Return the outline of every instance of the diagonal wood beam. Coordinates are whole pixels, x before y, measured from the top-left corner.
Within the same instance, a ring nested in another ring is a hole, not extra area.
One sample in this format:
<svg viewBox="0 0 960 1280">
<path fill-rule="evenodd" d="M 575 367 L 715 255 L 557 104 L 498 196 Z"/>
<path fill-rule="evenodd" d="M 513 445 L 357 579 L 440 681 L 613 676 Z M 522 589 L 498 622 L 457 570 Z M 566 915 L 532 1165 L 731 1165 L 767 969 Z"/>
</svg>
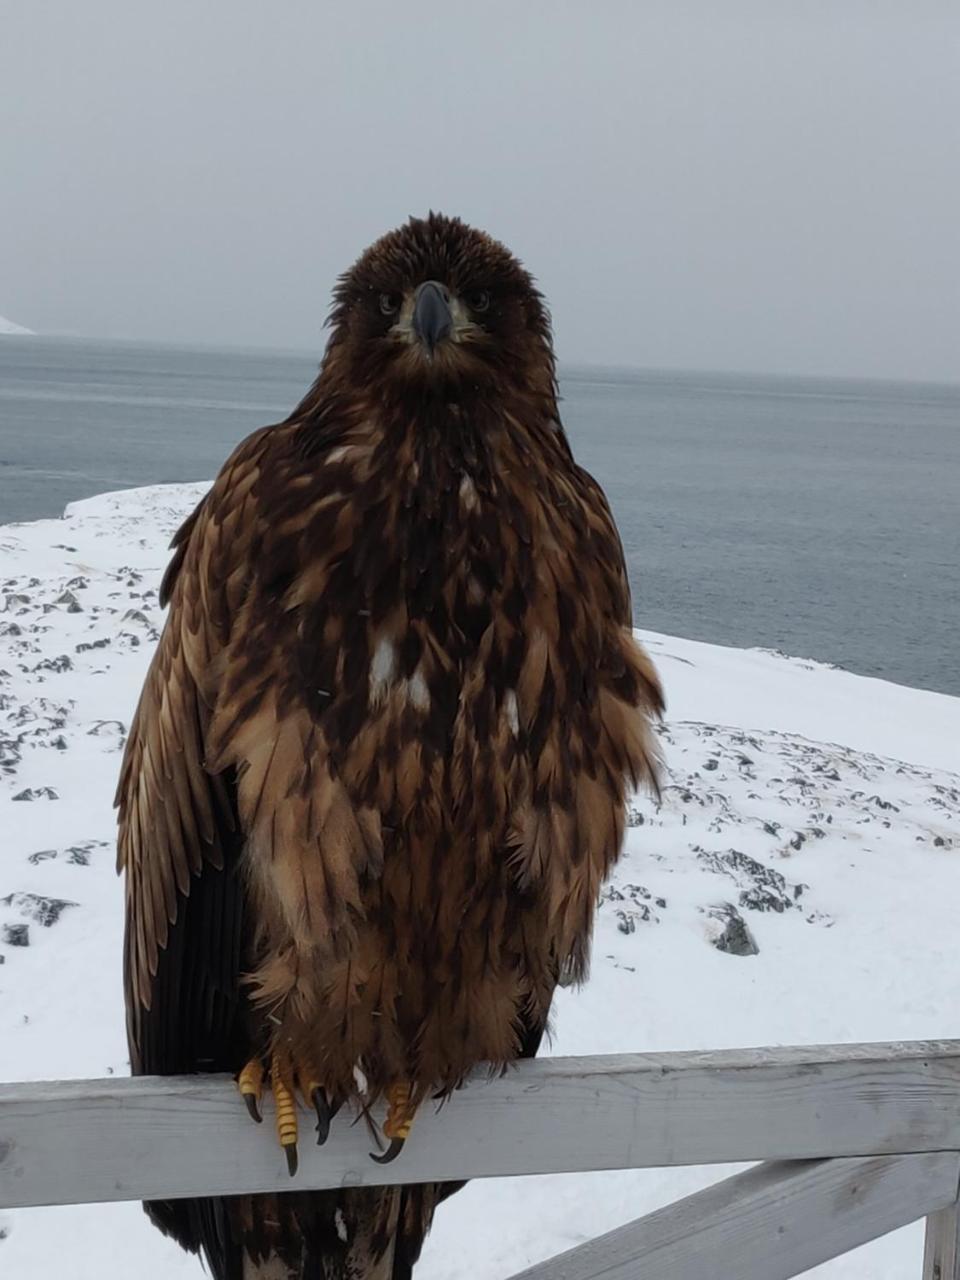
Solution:
<svg viewBox="0 0 960 1280">
<path fill-rule="evenodd" d="M 690 1280 L 785 1280 L 942 1207 L 956 1197 L 960 1170 L 960 1154 L 939 1154 L 772 1163 L 756 1167 L 520 1273 L 514 1280 Z"/>
</svg>

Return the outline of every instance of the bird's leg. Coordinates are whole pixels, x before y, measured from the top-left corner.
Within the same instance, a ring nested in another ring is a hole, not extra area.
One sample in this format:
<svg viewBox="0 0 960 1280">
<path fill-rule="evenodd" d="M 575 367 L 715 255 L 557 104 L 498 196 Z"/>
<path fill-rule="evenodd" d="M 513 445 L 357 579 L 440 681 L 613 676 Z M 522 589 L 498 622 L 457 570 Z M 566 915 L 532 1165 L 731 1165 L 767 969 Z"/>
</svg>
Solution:
<svg viewBox="0 0 960 1280">
<path fill-rule="evenodd" d="M 383 1127 L 383 1135 L 390 1140 L 387 1150 L 381 1154 L 371 1154 L 371 1159 L 380 1165 L 392 1162 L 400 1153 L 411 1131 L 416 1111 L 416 1105 L 413 1101 L 413 1091 L 410 1085 L 405 1083 L 396 1083 L 387 1089 L 388 1112 Z"/>
<path fill-rule="evenodd" d="M 330 1123 L 340 1106 L 331 1106 L 326 1090 L 319 1081 L 316 1069 L 310 1063 L 295 1063 L 291 1054 L 282 1050 L 273 1052 L 269 1057 L 269 1086 L 274 1097 L 277 1137 L 286 1158 L 290 1176 L 295 1175 L 298 1164 L 298 1143 L 297 1089 L 307 1105 L 316 1112 L 318 1144 L 324 1143 L 329 1133 Z M 263 1119 L 260 1106 L 266 1069 L 264 1060 L 257 1057 L 250 1060 L 239 1073 L 237 1084 L 251 1117 L 258 1123 Z"/>
<path fill-rule="evenodd" d="M 274 1052 L 271 1062 L 271 1086 L 274 1097 L 276 1130 L 278 1139 L 286 1157 L 288 1169 L 291 1177 L 296 1173 L 298 1165 L 297 1141 L 298 1137 L 298 1124 L 296 1112 L 296 1098 L 294 1090 L 294 1074 L 291 1060 L 288 1055 Z"/>
<path fill-rule="evenodd" d="M 242 1069 L 237 1079 L 238 1089 L 244 1100 L 251 1118 L 259 1124 L 262 1120 L 262 1115 L 260 1109 L 264 1068 L 262 1061 L 258 1058 L 252 1058 Z"/>
</svg>

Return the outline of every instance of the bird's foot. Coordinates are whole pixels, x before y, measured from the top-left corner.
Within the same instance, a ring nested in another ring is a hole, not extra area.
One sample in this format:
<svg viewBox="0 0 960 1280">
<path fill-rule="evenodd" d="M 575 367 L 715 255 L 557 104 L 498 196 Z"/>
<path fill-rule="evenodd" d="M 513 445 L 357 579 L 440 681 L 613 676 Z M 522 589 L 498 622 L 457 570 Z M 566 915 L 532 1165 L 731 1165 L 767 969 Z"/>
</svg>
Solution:
<svg viewBox="0 0 960 1280">
<path fill-rule="evenodd" d="M 388 1107 L 387 1116 L 382 1129 L 383 1135 L 390 1141 L 386 1151 L 378 1154 L 371 1153 L 371 1159 L 378 1164 L 384 1165 L 395 1160 L 400 1153 L 411 1131 L 416 1111 L 416 1105 L 412 1099 L 413 1092 L 411 1086 L 405 1083 L 398 1083 L 389 1087 L 386 1092 Z"/>
<path fill-rule="evenodd" d="M 317 1079 L 317 1072 L 309 1065 L 295 1065 L 290 1054 L 274 1052 L 267 1063 L 259 1057 L 250 1060 L 239 1073 L 237 1084 L 251 1117 L 258 1123 L 262 1121 L 261 1104 L 265 1076 L 269 1070 L 270 1088 L 274 1098 L 277 1138 L 286 1158 L 289 1173 L 293 1177 L 298 1167 L 298 1138 L 297 1093 L 298 1088 L 305 1103 L 315 1111 L 317 1118 L 316 1132 L 318 1145 L 322 1145 L 328 1137 L 331 1121 L 339 1106 L 331 1106 L 326 1091 Z"/>
</svg>

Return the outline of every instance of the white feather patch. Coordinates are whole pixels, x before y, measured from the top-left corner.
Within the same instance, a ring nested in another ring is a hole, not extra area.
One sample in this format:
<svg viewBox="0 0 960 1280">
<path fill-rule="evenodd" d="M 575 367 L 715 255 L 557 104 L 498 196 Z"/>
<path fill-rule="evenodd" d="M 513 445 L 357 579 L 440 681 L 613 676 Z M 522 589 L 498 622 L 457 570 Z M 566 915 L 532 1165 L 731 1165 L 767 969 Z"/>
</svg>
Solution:
<svg viewBox="0 0 960 1280">
<path fill-rule="evenodd" d="M 509 728 L 514 735 L 518 734 L 519 730 L 519 716 L 517 699 L 515 691 L 510 689 L 505 694 L 503 706 Z"/>
<path fill-rule="evenodd" d="M 370 666 L 370 682 L 369 699 L 371 706 L 376 707 L 382 703 L 395 676 L 397 655 L 393 641 L 386 637 L 379 637 Z"/>
<path fill-rule="evenodd" d="M 430 709 L 430 698 L 428 686 L 419 666 L 407 685 L 407 694 L 412 705 L 423 712 Z"/>
</svg>

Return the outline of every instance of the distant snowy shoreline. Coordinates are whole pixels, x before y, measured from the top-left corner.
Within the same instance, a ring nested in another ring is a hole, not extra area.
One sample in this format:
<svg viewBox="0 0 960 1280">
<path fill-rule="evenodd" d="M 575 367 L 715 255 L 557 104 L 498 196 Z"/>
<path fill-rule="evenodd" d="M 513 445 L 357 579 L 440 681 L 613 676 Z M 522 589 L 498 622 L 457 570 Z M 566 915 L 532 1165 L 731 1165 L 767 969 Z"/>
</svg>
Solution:
<svg viewBox="0 0 960 1280">
<path fill-rule="evenodd" d="M 555 1004 L 555 1054 L 942 1037 L 958 1034 L 960 959 L 954 916 L 960 893 L 960 698 L 911 689 L 799 659 L 640 632 L 665 681 L 669 713 L 660 737 L 667 767 L 662 804 L 637 796 L 622 859 L 601 897 L 591 978 L 582 992 L 561 991 Z M 128 490 L 70 504 L 62 519 L 0 527 L 0 999 L 0 1079 L 118 1075 L 128 1072 L 120 976 L 122 893 L 114 869 L 112 796 L 123 742 L 163 617 L 156 598 L 170 536 L 208 487 L 202 483 Z M 493 1280 L 721 1178 L 719 1167 L 474 1182 L 439 1211 L 416 1280 Z M 71 1239 L 71 1277 L 94 1280 L 109 1255 L 111 1274 L 136 1270 L 147 1279 L 201 1277 L 201 1267 L 152 1230 L 136 1204 L 0 1212 L 0 1273 L 62 1275 L 62 1240 Z M 915 1225 L 809 1274 L 846 1280 L 904 1280 L 915 1275 L 922 1228 Z"/>
<path fill-rule="evenodd" d="M 17 324 L 0 315 L 0 336 L 36 336 L 33 330 Z"/>
</svg>

